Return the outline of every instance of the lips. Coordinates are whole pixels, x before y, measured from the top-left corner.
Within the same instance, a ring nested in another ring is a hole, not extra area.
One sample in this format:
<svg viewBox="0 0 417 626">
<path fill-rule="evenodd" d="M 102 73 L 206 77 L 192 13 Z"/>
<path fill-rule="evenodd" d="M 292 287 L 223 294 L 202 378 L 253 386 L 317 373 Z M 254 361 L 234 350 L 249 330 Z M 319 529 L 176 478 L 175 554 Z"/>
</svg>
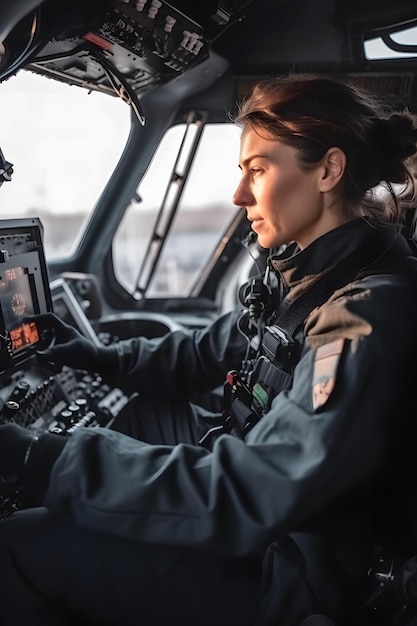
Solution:
<svg viewBox="0 0 417 626">
<path fill-rule="evenodd" d="M 250 220 L 251 222 L 251 228 L 254 230 L 256 230 L 261 224 L 263 220 L 260 218 L 258 219 L 254 219 Z"/>
</svg>

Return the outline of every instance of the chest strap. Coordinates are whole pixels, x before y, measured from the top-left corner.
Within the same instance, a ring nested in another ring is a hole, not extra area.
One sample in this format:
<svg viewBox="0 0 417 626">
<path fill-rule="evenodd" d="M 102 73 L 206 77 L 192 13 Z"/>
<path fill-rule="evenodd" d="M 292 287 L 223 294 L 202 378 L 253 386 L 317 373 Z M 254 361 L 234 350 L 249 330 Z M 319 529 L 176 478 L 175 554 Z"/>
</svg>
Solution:
<svg viewBox="0 0 417 626">
<path fill-rule="evenodd" d="M 338 264 L 330 267 L 317 278 L 297 299 L 292 302 L 284 298 L 277 310 L 271 325 L 266 327 L 261 342 L 263 354 L 256 360 L 254 368 L 249 377 L 249 385 L 244 382 L 236 370 L 228 372 L 224 386 L 224 402 L 223 423 L 210 429 L 199 441 L 200 445 L 208 446 L 214 437 L 223 433 L 233 433 L 243 438 L 252 427 L 269 409 L 273 398 L 280 392 L 291 388 L 293 378 L 292 374 L 300 355 L 293 338 L 313 309 L 324 304 L 335 291 L 356 278 L 360 271 L 386 251 L 392 242 L 385 241 L 376 249 L 357 250 Z"/>
</svg>

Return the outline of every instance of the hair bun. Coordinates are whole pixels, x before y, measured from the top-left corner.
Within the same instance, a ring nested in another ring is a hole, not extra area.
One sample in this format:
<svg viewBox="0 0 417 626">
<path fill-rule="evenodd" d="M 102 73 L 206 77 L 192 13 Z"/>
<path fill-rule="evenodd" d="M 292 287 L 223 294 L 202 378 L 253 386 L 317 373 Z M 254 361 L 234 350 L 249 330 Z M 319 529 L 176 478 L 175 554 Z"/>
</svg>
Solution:
<svg viewBox="0 0 417 626">
<path fill-rule="evenodd" d="M 397 113 L 393 113 L 388 117 L 384 119 L 378 119 L 375 125 L 375 130 L 376 148 L 390 159 L 399 158 L 404 159 L 416 153 L 417 149 L 417 130 L 414 119 L 407 111 Z"/>
</svg>

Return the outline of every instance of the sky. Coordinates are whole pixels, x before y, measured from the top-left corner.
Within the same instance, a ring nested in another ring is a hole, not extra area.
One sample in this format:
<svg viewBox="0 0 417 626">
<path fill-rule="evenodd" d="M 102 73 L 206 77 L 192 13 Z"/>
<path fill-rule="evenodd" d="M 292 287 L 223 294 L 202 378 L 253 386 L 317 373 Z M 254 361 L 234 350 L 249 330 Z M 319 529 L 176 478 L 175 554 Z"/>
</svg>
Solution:
<svg viewBox="0 0 417 626">
<path fill-rule="evenodd" d="M 10 217 L 9 213 L 24 212 L 31 202 L 30 210 L 40 207 L 51 212 L 73 212 L 75 207 L 87 211 L 91 209 L 118 160 L 127 139 L 130 123 L 130 108 L 120 98 L 68 85 L 22 70 L 17 75 L 0 84 L 0 146 L 6 159 L 15 165 L 12 182 L 3 184 L 0 190 L 0 212 L 5 217 Z M 190 200 L 196 205 L 207 206 L 209 189 L 207 180 L 215 181 L 216 195 L 230 200 L 239 177 L 238 154 L 240 130 L 228 123 L 227 136 L 223 127 L 210 127 L 210 149 L 205 152 L 194 175 L 196 192 Z M 173 144 L 174 136 L 172 132 L 173 138 L 158 156 L 158 166 L 152 174 L 151 167 L 145 187 L 149 190 L 160 188 L 165 154 L 173 154 L 176 149 Z M 198 189 L 204 189 L 204 193 L 198 193 Z"/>
<path fill-rule="evenodd" d="M 79 203 L 91 206 L 97 196 L 97 192 L 114 167 L 126 142 L 130 120 L 129 107 L 118 98 L 74 87 L 23 70 L 0 85 L 0 145 L 5 159 L 14 164 L 14 173 L 11 182 L 4 183 L 0 191 L 0 207 L 3 215 L 10 210 L 19 210 L 30 201 L 35 206 L 44 206 L 51 210 L 71 210 Z M 56 181 L 54 185 L 49 184 L 50 180 Z M 115 115 L 118 122 L 114 123 Z M 45 177 L 49 178 L 48 185 Z"/>
</svg>

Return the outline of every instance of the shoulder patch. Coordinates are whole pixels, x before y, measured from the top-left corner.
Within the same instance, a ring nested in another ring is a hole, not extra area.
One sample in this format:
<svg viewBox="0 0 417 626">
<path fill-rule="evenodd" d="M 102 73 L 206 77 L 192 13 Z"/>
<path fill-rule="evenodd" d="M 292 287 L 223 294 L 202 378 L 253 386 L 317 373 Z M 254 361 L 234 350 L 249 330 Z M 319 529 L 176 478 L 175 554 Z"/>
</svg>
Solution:
<svg viewBox="0 0 417 626">
<path fill-rule="evenodd" d="M 324 405 L 330 396 L 335 386 L 337 368 L 342 352 L 345 339 L 340 338 L 317 348 L 314 363 L 314 368 L 312 386 L 312 397 L 314 412 Z"/>
</svg>

